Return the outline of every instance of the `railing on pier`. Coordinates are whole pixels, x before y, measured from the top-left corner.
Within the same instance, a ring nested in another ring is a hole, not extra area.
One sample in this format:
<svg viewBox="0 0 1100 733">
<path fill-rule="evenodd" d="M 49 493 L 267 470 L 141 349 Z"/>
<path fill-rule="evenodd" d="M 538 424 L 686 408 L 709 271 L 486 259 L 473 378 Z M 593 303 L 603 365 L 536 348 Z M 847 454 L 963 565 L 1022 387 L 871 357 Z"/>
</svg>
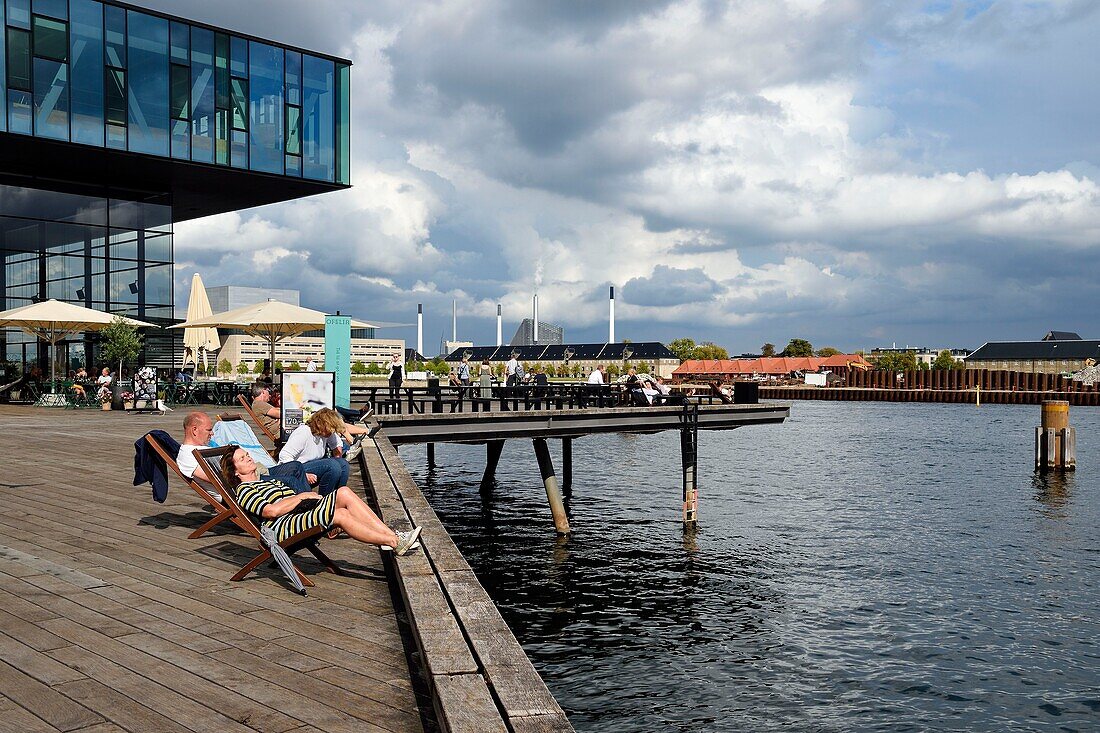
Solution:
<svg viewBox="0 0 1100 733">
<path fill-rule="evenodd" d="M 369 404 L 380 414 L 416 414 L 604 408 L 634 406 L 633 397 L 622 383 L 608 385 L 562 384 L 483 387 L 479 385 L 424 387 L 352 386 L 352 404 Z M 722 396 L 711 394 L 675 394 L 666 396 L 658 396 L 654 403 L 658 405 L 681 404 L 685 401 L 713 404 L 722 402 Z"/>
</svg>

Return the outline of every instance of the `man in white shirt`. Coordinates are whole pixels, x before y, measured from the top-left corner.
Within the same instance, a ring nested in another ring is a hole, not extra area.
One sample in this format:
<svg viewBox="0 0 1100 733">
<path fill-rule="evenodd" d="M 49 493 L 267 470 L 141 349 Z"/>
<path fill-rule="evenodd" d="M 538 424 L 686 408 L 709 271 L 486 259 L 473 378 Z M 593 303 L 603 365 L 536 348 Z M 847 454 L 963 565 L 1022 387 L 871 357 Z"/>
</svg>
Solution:
<svg viewBox="0 0 1100 733">
<path fill-rule="evenodd" d="M 589 375 L 587 383 L 595 385 L 603 385 L 605 382 L 605 375 L 606 367 L 600 363 Z"/>
<path fill-rule="evenodd" d="M 305 368 L 305 372 L 316 372 L 318 369 L 316 362 L 311 357 L 307 357 Z"/>
<path fill-rule="evenodd" d="M 507 387 L 514 387 L 518 385 L 518 378 L 517 371 L 519 367 L 519 363 L 517 358 L 518 354 L 514 351 L 511 355 L 509 360 L 506 364 L 505 370 Z"/>
</svg>

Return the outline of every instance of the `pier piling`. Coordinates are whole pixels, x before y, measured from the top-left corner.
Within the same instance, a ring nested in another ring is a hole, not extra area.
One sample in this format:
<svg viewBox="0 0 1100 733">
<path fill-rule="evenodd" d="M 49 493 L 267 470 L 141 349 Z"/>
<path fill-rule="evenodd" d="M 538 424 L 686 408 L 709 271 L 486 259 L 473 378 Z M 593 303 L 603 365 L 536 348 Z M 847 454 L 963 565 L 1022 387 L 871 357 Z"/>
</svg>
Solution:
<svg viewBox="0 0 1100 733">
<path fill-rule="evenodd" d="M 698 404 L 685 405 L 681 418 L 680 440 L 681 444 L 683 496 L 683 522 L 686 527 L 694 527 L 697 522 L 698 501 L 697 492 L 697 458 L 698 436 Z"/>
<path fill-rule="evenodd" d="M 429 469 L 433 469 L 436 467 L 435 452 L 435 443 L 429 442 L 427 445 L 427 464 Z"/>
<path fill-rule="evenodd" d="M 504 445 L 505 440 L 491 440 L 486 443 L 486 465 L 481 484 L 481 492 L 484 493 L 491 487 Z"/>
<path fill-rule="evenodd" d="M 553 516 L 556 532 L 561 535 L 569 535 L 571 531 L 562 496 L 554 470 L 546 439 L 542 438 L 534 438 L 533 443 L 534 449 L 550 507 Z"/>
<path fill-rule="evenodd" d="M 567 437 L 562 439 L 562 489 L 566 497 L 571 496 L 572 480 L 572 438 Z"/>
<path fill-rule="evenodd" d="M 1069 426 L 1069 401 L 1049 400 L 1041 403 L 1041 426 L 1035 429 L 1035 459 L 1036 471 L 1073 471 L 1076 467 L 1075 446 L 1075 428 Z"/>
</svg>

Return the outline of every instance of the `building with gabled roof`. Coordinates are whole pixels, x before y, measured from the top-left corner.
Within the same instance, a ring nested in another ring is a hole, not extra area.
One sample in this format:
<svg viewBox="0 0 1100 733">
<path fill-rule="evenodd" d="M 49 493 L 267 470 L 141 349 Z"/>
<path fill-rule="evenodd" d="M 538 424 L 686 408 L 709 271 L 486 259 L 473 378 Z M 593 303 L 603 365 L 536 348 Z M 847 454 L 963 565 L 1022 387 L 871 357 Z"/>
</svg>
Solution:
<svg viewBox="0 0 1100 733">
<path fill-rule="evenodd" d="M 966 366 L 970 368 L 1054 374 L 1072 373 L 1100 362 L 1100 340 L 1072 339 L 1045 339 L 1038 341 L 1014 341 L 988 342 L 984 344 L 966 358 Z"/>
</svg>

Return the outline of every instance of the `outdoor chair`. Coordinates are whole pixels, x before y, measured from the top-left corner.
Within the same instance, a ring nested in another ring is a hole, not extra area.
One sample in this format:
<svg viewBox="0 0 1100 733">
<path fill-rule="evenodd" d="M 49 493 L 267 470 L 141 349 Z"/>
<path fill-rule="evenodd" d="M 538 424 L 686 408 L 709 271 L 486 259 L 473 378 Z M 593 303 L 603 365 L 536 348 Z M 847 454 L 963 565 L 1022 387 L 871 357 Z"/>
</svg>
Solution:
<svg viewBox="0 0 1100 733">
<path fill-rule="evenodd" d="M 273 455 L 277 454 L 278 449 L 281 447 L 282 441 L 278 439 L 265 425 L 259 417 L 252 409 L 245 395 L 238 395 L 237 399 L 252 420 L 272 443 L 274 447 L 273 451 Z"/>
<path fill-rule="evenodd" d="M 169 455 L 163 446 L 151 435 L 145 435 L 146 441 L 153 449 L 177 475 L 186 484 L 204 501 L 210 504 L 215 509 L 215 515 L 201 526 L 189 535 L 189 539 L 197 539 L 214 527 L 226 521 L 231 521 L 244 531 L 250 531 L 248 523 L 239 519 L 235 513 L 222 501 L 217 500 L 212 492 L 218 492 L 217 487 L 204 481 L 184 475 L 177 464 L 174 456 Z"/>
<path fill-rule="evenodd" d="M 218 465 L 222 455 L 229 451 L 236 450 L 238 446 L 232 445 L 223 447 L 196 450 L 195 453 L 208 476 L 214 478 L 217 489 L 223 497 L 225 504 L 233 514 L 233 521 L 239 525 L 259 543 L 262 551 L 240 568 L 238 572 L 231 577 L 231 581 L 240 581 L 260 565 L 273 559 L 270 550 L 264 545 L 259 529 L 262 519 L 249 514 L 240 507 L 235 490 L 230 489 L 222 479 Z M 308 550 L 329 572 L 339 575 L 345 574 L 317 545 L 327 531 L 324 527 L 317 526 L 296 534 L 278 543 L 289 557 L 301 549 Z M 311 587 L 316 585 L 294 564 L 294 570 L 304 585 Z"/>
</svg>

